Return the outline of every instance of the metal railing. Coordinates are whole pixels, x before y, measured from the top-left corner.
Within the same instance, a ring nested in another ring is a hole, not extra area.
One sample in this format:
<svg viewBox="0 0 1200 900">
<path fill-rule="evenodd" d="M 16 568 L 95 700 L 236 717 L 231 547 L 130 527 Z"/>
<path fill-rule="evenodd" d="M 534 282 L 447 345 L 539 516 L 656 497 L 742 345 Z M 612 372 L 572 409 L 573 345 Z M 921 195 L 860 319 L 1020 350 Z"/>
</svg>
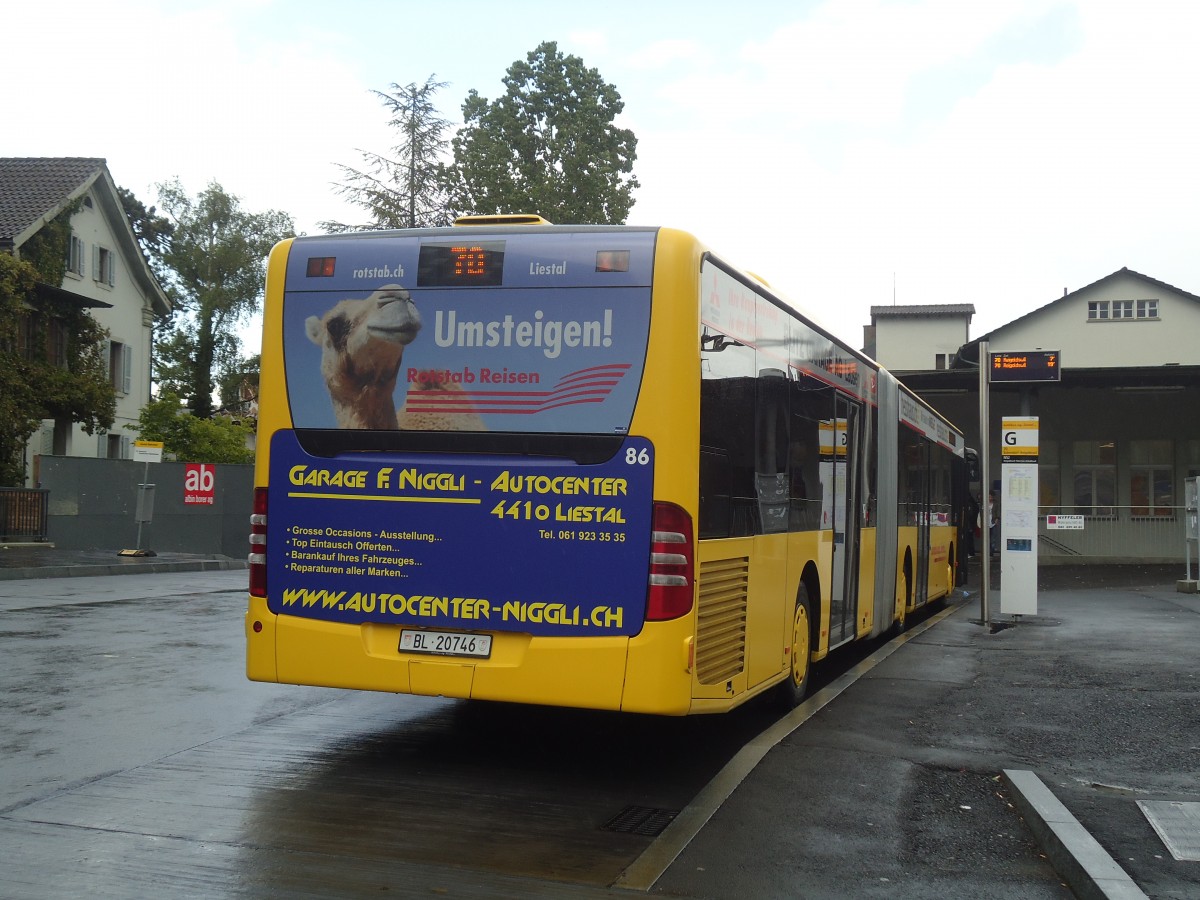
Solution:
<svg viewBox="0 0 1200 900">
<path fill-rule="evenodd" d="M 1108 506 L 1092 510 L 1069 507 L 1038 507 L 1038 558 L 1041 563 L 1069 562 L 1162 563 L 1183 562 L 1185 557 L 1185 507 Z"/>
<path fill-rule="evenodd" d="M 0 488 L 0 542 L 43 542 L 47 540 L 49 490 L 38 488 Z"/>
</svg>

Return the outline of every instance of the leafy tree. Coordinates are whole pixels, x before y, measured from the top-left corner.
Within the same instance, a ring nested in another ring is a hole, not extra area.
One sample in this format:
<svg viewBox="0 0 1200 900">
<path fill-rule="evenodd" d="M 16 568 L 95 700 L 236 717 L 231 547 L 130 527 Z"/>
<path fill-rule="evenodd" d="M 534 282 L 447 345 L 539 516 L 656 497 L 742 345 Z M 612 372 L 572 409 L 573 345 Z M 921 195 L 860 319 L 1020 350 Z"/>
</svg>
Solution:
<svg viewBox="0 0 1200 900">
<path fill-rule="evenodd" d="M 144 406 L 140 414 L 138 426 L 126 426 L 138 432 L 142 440 L 164 442 L 164 452 L 171 453 L 181 462 L 228 463 L 253 463 L 254 451 L 248 448 L 248 440 L 253 434 L 253 424 L 219 416 L 209 419 L 198 418 L 183 407 L 180 397 L 172 392 L 162 392 L 160 397 Z"/>
<path fill-rule="evenodd" d="M 514 62 L 503 81 L 506 94 L 491 103 L 472 89 L 462 107 L 465 126 L 452 141 L 454 161 L 450 171 L 452 205 L 457 209 L 483 214 L 536 212 L 557 223 L 624 224 L 634 201 L 632 195 L 639 182 L 631 174 L 636 155 L 636 138 L 632 131 L 615 127 L 613 122 L 625 107 L 617 90 L 578 57 L 559 53 L 556 42 L 545 42 L 527 55 L 527 60 Z"/>
<path fill-rule="evenodd" d="M 224 367 L 218 376 L 218 388 L 222 412 L 234 415 L 243 415 L 245 402 L 243 392 L 248 389 L 249 395 L 257 399 L 261 365 L 261 354 L 255 354 L 247 358 L 236 360 L 233 365 Z"/>
<path fill-rule="evenodd" d="M 432 73 L 423 84 L 391 85 L 392 92 L 373 91 L 391 113 L 389 124 L 400 132 L 400 140 L 389 155 L 360 150 L 364 167 L 340 166 L 346 181 L 337 186 L 337 193 L 368 213 L 370 220 L 363 228 L 370 229 L 426 227 L 448 224 L 450 220 L 444 188 L 444 158 L 449 145 L 443 134 L 451 123 L 439 115 L 433 101 L 435 93 L 446 86 L 444 82 L 436 82 Z M 336 222 L 321 222 L 321 226 L 332 231 L 352 230 L 357 227 Z"/>
<path fill-rule="evenodd" d="M 60 285 L 65 271 L 71 218 L 77 206 L 63 211 L 21 247 L 21 259 L 0 252 L 0 485 L 19 486 L 25 481 L 23 447 L 45 419 L 64 419 L 82 424 L 88 435 L 113 426 L 116 402 L 104 352 L 107 333 L 80 305 L 39 292 L 37 284 Z"/>
<path fill-rule="evenodd" d="M 235 367 L 240 357 L 240 344 L 235 328 L 260 308 L 267 256 L 274 243 L 294 233 L 294 223 L 289 214 L 274 210 L 255 214 L 242 210 L 239 199 L 214 182 L 192 200 L 177 180 L 157 185 L 161 203 L 173 229 L 162 248 L 149 250 L 152 256 L 157 254 L 167 275 L 164 285 L 176 308 L 173 324 L 163 329 L 156 343 L 155 375 L 161 386 L 187 398 L 188 405 L 200 419 L 212 417 L 215 373 Z"/>
<path fill-rule="evenodd" d="M 143 254 L 161 285 L 169 280 L 163 269 L 163 257 L 169 246 L 175 228 L 170 220 L 158 214 L 156 207 L 152 206 L 148 208 L 129 190 L 118 186 L 117 191 L 124 210 Z"/>
</svg>

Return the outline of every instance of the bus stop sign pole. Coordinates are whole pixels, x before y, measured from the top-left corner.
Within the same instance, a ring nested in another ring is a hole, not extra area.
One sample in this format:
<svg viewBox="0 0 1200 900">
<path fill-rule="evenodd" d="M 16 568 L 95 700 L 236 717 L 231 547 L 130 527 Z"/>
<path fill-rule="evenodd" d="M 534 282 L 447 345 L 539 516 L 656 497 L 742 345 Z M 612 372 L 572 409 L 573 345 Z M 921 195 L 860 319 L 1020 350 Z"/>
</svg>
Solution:
<svg viewBox="0 0 1200 900">
<path fill-rule="evenodd" d="M 980 518 L 982 537 L 980 599 L 980 611 L 981 623 L 985 626 L 990 625 L 990 578 L 991 564 L 989 534 L 990 522 L 986 521 L 987 499 L 990 482 L 990 450 L 989 365 L 990 357 L 988 341 L 981 341 L 979 345 L 979 427 L 980 439 L 979 458 L 981 477 Z"/>
<path fill-rule="evenodd" d="M 156 555 L 154 551 L 142 548 L 142 526 L 152 523 L 155 485 L 149 482 L 149 464 L 162 462 L 163 442 L 139 441 L 134 442 L 133 457 L 135 461 L 144 461 L 143 483 L 139 484 L 135 512 L 135 521 L 137 525 L 137 541 L 135 549 L 124 549 L 118 552 L 118 556 L 144 557 Z"/>
</svg>

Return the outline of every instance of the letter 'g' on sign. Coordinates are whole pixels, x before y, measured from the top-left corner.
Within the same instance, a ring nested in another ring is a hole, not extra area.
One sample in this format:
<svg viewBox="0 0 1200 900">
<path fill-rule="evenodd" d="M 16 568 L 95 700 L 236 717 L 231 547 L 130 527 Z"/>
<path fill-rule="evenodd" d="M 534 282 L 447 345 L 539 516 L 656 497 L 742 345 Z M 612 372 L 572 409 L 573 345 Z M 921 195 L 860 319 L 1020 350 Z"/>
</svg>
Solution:
<svg viewBox="0 0 1200 900">
<path fill-rule="evenodd" d="M 215 466 L 211 464 L 189 463 L 185 465 L 184 492 L 184 505 L 213 505 L 215 501 Z"/>
<path fill-rule="evenodd" d="M 1036 463 L 1038 455 L 1038 440 L 1039 430 L 1037 417 L 1004 417 L 1001 424 L 1002 442 L 1002 459 L 1006 462 L 1025 462 Z"/>
</svg>

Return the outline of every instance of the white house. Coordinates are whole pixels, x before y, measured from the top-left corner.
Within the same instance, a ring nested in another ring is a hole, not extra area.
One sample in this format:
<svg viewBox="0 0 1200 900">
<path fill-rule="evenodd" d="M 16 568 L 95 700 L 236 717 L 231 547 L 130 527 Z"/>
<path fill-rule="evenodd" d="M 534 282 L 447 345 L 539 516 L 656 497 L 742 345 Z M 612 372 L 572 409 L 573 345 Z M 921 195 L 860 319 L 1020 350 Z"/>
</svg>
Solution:
<svg viewBox="0 0 1200 900">
<path fill-rule="evenodd" d="M 973 304 L 932 304 L 928 305 L 871 306 L 872 323 L 865 330 L 865 352 L 877 360 L 890 360 L 886 367 L 895 371 L 938 369 L 948 368 L 961 346 L 970 340 L 969 327 L 975 310 Z"/>
<path fill-rule="evenodd" d="M 137 423 L 140 411 L 150 397 L 153 324 L 155 316 L 170 312 L 170 303 L 142 255 L 104 159 L 96 158 L 0 158 L 0 251 L 20 254 L 22 245 L 77 199 L 82 203 L 71 219 L 72 234 L 68 254 L 68 271 L 58 289 L 71 293 L 109 333 L 108 357 L 110 374 L 117 396 L 115 423 L 106 435 L 87 435 L 82 428 L 65 420 L 47 420 L 26 449 L 27 481 L 36 481 L 33 462 L 37 454 L 121 458 L 129 458 L 131 441 L 136 435 L 124 426 Z"/>
<path fill-rule="evenodd" d="M 914 371 L 905 355 L 889 352 L 885 333 L 893 319 L 878 320 L 879 361 L 966 431 L 970 445 L 979 446 L 979 343 L 987 340 L 988 352 L 1058 351 L 1062 374 L 1058 382 L 996 383 L 990 387 L 991 480 L 999 479 L 1001 417 L 1027 415 L 1039 417 L 1039 505 L 1044 527 L 1047 514 L 1084 515 L 1087 528 L 1078 534 L 1042 529 L 1041 557 L 1089 558 L 1172 561 L 1184 559 L 1183 524 L 1184 480 L 1200 472 L 1200 297 L 1125 267 L 961 346 L 949 368 L 938 372 L 931 362 Z"/>
</svg>

